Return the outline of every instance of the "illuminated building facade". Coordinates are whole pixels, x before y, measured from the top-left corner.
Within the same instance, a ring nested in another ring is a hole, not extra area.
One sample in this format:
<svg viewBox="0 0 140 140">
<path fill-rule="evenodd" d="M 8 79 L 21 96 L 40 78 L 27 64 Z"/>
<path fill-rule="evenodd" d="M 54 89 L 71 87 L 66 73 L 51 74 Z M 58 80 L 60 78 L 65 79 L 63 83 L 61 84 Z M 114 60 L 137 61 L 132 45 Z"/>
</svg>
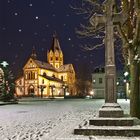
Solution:
<svg viewBox="0 0 140 140">
<path fill-rule="evenodd" d="M 62 97 L 67 94 L 71 95 L 75 95 L 75 85 L 74 87 L 75 79 L 75 72 L 74 68 L 72 64 L 64 64 L 63 61 L 63 53 L 60 47 L 59 41 L 56 35 L 53 35 L 53 42 L 51 47 L 49 51 L 48 49 L 47 56 L 47 60 L 48 61 L 44 62 L 37 60 L 37 56 L 34 48 L 30 57 L 27 62 L 23 68 L 23 75 L 16 80 L 16 92 L 17 96 L 29 96 L 48 97 Z"/>
</svg>

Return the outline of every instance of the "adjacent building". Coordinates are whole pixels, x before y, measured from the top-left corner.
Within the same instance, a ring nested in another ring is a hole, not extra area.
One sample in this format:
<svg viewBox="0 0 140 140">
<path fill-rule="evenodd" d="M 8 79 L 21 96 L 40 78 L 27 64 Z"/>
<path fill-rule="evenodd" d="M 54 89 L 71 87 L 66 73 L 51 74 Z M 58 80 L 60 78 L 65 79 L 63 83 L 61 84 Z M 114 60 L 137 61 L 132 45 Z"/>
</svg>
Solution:
<svg viewBox="0 0 140 140">
<path fill-rule="evenodd" d="M 26 63 L 23 68 L 23 75 L 16 80 L 16 92 L 17 96 L 27 96 L 56 97 L 62 97 L 65 95 L 75 95 L 75 85 L 74 87 L 75 79 L 75 72 L 74 68 L 72 64 L 64 64 L 64 55 L 61 49 L 58 38 L 55 33 L 53 36 L 53 38 L 52 45 L 50 49 L 47 53 L 47 58 L 46 62 L 41 61 L 37 59 L 37 56 L 34 48 L 32 51 L 32 53 L 30 57 Z"/>
<path fill-rule="evenodd" d="M 93 86 L 94 98 L 104 98 L 105 96 L 105 71 L 104 67 L 97 67 L 94 71 L 92 75 L 92 82 Z M 127 82 L 124 77 L 123 72 L 124 71 L 118 71 L 116 75 L 116 93 L 119 99 L 120 98 L 127 98 L 128 95 L 126 95 L 127 93 Z"/>
<path fill-rule="evenodd" d="M 105 94 L 104 96 L 105 90 L 105 72 L 104 68 L 98 67 L 100 68 L 97 68 L 95 69 L 93 74 L 92 75 L 92 81 L 93 87 L 93 91 L 94 95 L 93 93 L 94 98 L 104 98 Z"/>
</svg>

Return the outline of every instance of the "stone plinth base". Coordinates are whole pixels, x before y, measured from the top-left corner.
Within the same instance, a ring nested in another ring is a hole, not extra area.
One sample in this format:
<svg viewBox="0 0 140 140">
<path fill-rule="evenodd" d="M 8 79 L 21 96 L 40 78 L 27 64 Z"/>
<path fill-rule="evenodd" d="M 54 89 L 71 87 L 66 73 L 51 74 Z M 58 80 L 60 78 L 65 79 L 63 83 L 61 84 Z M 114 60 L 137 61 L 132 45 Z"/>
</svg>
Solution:
<svg viewBox="0 0 140 140">
<path fill-rule="evenodd" d="M 99 117 L 108 117 L 106 118 L 110 117 L 115 118 L 119 117 L 123 117 L 124 114 L 123 111 L 118 103 L 105 103 L 99 111 Z"/>
<path fill-rule="evenodd" d="M 94 118 L 93 120 L 89 120 L 89 125 L 100 126 L 133 126 L 134 124 L 134 119 L 133 118 L 129 118 L 123 117 L 125 118 Z"/>
<path fill-rule="evenodd" d="M 125 127 L 119 127 L 103 126 L 97 126 L 99 127 L 89 126 L 91 127 L 83 128 L 75 129 L 74 132 L 74 134 L 79 135 L 86 135 L 90 136 L 91 135 L 96 136 L 94 135 L 105 136 L 122 136 L 129 137 L 140 136 L 140 127 L 135 126 Z"/>
<path fill-rule="evenodd" d="M 74 129 L 74 134 L 79 135 L 91 135 L 96 136 L 94 135 L 105 136 L 122 136 L 129 137 L 140 136 L 140 121 L 138 119 L 134 118 L 128 118 L 122 117 L 124 118 L 94 118 L 94 119 L 89 121 L 89 124 L 84 125 L 79 127 L 79 128 Z"/>
<path fill-rule="evenodd" d="M 135 118 L 127 118 L 123 116 L 123 111 L 118 103 L 105 103 L 99 111 L 99 116 L 98 118 L 94 118 L 91 120 L 89 120 L 89 123 L 82 123 L 85 125 L 79 125 L 79 128 L 74 129 L 74 134 L 79 135 L 91 135 L 96 136 L 94 135 L 105 136 L 124 136 L 129 137 L 140 136 L 140 120 L 139 120 Z"/>
</svg>

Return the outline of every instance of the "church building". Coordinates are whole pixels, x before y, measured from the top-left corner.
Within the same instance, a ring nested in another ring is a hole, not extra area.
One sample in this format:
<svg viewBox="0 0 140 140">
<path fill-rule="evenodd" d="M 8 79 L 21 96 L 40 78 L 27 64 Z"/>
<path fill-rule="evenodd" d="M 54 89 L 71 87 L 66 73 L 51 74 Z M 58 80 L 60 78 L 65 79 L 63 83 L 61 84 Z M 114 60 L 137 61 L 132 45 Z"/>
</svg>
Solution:
<svg viewBox="0 0 140 140">
<path fill-rule="evenodd" d="M 30 57 L 26 63 L 23 68 L 23 75 L 16 80 L 16 92 L 17 96 L 28 96 L 47 97 L 63 97 L 69 95 L 75 95 L 76 93 L 74 84 L 75 82 L 75 72 L 74 68 L 72 64 L 64 64 L 63 52 L 62 51 L 60 46 L 59 41 L 55 33 L 53 36 L 53 40 L 52 45 L 50 49 L 47 53 L 47 58 L 46 62 L 38 61 L 36 53 L 34 48 L 32 51 L 32 53 Z"/>
</svg>

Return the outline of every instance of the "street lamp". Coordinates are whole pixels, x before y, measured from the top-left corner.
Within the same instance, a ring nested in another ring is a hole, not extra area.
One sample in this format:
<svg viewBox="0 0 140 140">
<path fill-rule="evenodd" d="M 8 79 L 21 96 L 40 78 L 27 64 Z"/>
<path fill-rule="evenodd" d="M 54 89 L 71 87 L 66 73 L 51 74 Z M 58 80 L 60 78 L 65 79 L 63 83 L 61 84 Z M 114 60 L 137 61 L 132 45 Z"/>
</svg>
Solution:
<svg viewBox="0 0 140 140">
<path fill-rule="evenodd" d="M 50 85 L 49 88 L 51 89 L 52 97 L 53 99 L 54 97 L 53 93 L 55 89 L 55 85 Z"/>
<path fill-rule="evenodd" d="M 41 91 L 41 98 L 43 98 L 43 94 L 44 90 L 46 87 L 45 85 L 39 85 L 38 87 Z"/>
<path fill-rule="evenodd" d="M 119 83 L 119 82 L 116 83 L 118 87 Z"/>
<path fill-rule="evenodd" d="M 127 101 L 127 94 L 129 97 L 129 89 L 130 83 L 129 85 L 130 76 L 129 72 L 126 71 L 124 74 L 125 79 L 124 80 L 123 82 L 125 83 L 125 97 Z"/>
<path fill-rule="evenodd" d="M 65 84 L 63 84 L 62 87 L 64 91 L 64 99 L 66 95 L 66 89 L 69 87 Z"/>
<path fill-rule="evenodd" d="M 126 78 L 129 74 L 130 73 L 126 71 L 124 74 L 124 75 Z"/>
</svg>

